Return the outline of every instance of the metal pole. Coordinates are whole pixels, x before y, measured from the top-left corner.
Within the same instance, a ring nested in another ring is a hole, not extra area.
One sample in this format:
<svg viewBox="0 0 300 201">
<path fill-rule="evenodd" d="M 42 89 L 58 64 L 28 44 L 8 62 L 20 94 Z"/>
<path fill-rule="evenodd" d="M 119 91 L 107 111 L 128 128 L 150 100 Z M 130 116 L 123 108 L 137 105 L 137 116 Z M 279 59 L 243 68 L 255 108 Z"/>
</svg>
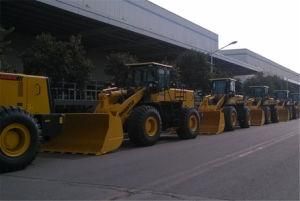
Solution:
<svg viewBox="0 0 300 201">
<path fill-rule="evenodd" d="M 210 72 L 213 73 L 213 55 L 211 53 L 210 58 Z"/>
<path fill-rule="evenodd" d="M 232 42 L 226 45 L 221 48 L 214 51 L 210 52 L 210 72 L 213 73 L 213 55 L 217 52 L 229 46 L 237 43 L 237 41 L 232 41 Z"/>
</svg>

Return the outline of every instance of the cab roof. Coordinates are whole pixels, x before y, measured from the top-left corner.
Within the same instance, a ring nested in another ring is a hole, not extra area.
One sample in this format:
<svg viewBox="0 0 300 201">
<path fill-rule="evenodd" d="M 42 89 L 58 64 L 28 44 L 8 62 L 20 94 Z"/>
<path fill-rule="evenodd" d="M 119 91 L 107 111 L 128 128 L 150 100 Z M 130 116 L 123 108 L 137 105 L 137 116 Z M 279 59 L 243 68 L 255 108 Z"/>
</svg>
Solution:
<svg viewBox="0 0 300 201">
<path fill-rule="evenodd" d="M 289 90 L 274 90 L 274 92 L 289 92 Z"/>
<path fill-rule="evenodd" d="M 158 66 L 170 68 L 172 68 L 174 67 L 169 65 L 153 62 L 145 62 L 143 63 L 138 63 L 126 64 L 126 66 L 133 67 L 143 66 L 147 66 L 151 65 L 154 66 Z"/>
<path fill-rule="evenodd" d="M 225 80 L 238 81 L 236 79 L 230 78 L 212 78 L 214 79 L 209 79 L 210 81 L 221 80 Z"/>
<path fill-rule="evenodd" d="M 249 86 L 249 88 L 263 88 L 261 87 L 265 88 L 269 88 L 269 86 L 262 85 L 260 86 Z"/>
<path fill-rule="evenodd" d="M 19 73 L 12 73 L 0 72 L 0 79 L 13 79 L 19 77 L 35 78 L 46 79 L 48 78 L 46 76 L 30 75 Z"/>
</svg>

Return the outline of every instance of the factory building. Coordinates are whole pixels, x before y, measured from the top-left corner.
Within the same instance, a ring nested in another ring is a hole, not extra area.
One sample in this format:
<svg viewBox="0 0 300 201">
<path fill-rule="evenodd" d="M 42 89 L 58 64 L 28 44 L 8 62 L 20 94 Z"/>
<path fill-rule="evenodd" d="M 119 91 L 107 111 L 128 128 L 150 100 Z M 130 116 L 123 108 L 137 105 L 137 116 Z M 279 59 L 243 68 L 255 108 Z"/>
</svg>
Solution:
<svg viewBox="0 0 300 201">
<path fill-rule="evenodd" d="M 107 55 L 114 52 L 128 52 L 136 56 L 143 61 L 156 61 L 171 60 L 176 58 L 176 56 L 187 49 L 193 49 L 209 55 L 218 49 L 219 45 L 218 37 L 217 33 L 212 32 L 146 0 L 39 0 L 17 1 L 1 1 L 1 22 L 4 27 L 9 27 L 14 26 L 16 29 L 11 38 L 14 51 L 9 55 L 9 59 L 14 62 L 17 67 L 22 68 L 22 63 L 19 57 L 19 53 L 29 47 L 35 36 L 43 32 L 50 33 L 60 39 L 66 39 L 73 34 L 81 34 L 89 57 L 97 68 L 93 74 L 93 79 L 104 80 L 107 78 L 103 70 L 105 65 Z M 214 64 L 223 69 L 231 72 L 237 75 L 245 75 L 254 74 L 257 72 L 272 73 L 280 76 L 295 84 L 299 84 L 299 74 L 290 70 L 251 51 L 245 49 L 241 50 L 231 50 L 221 51 L 213 55 Z"/>
</svg>

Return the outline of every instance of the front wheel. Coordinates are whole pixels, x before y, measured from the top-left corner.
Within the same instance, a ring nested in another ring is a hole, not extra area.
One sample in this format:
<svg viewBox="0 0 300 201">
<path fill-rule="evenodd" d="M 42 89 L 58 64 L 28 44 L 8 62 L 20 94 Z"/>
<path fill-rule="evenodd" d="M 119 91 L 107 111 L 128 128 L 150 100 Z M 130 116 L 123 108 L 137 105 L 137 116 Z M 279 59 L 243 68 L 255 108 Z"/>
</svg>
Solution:
<svg viewBox="0 0 300 201">
<path fill-rule="evenodd" d="M 278 111 L 275 107 L 271 109 L 271 119 L 272 123 L 278 123 L 279 121 L 279 116 Z"/>
<path fill-rule="evenodd" d="M 271 112 L 270 107 L 266 106 L 262 108 L 264 109 L 263 110 L 265 115 L 265 124 L 270 124 L 272 121 L 272 116 Z"/>
<path fill-rule="evenodd" d="M 246 107 L 244 107 L 242 111 L 242 114 L 240 115 L 241 117 L 239 121 L 240 123 L 240 127 L 243 128 L 249 128 L 250 126 L 250 110 Z"/>
<path fill-rule="evenodd" d="M 8 107 L 10 108 L 2 107 L 0 109 L 0 172 L 7 172 L 19 170 L 23 169 L 31 163 L 35 158 L 37 154 L 39 145 L 39 136 L 38 127 L 35 121 L 29 114 L 22 110 L 18 108 Z"/>
<path fill-rule="evenodd" d="M 197 110 L 193 108 L 183 108 L 181 113 L 180 120 L 180 125 L 178 129 L 177 130 L 177 134 L 179 138 L 184 139 L 191 139 L 195 138 L 198 134 L 199 127 L 200 123 L 200 119 L 199 114 Z"/>
<path fill-rule="evenodd" d="M 158 140 L 160 136 L 161 128 L 161 118 L 159 113 L 154 107 L 150 106 L 143 105 L 135 108 L 134 109 L 130 115 L 127 124 L 128 135 L 130 139 L 135 145 L 140 146 L 150 146 L 155 144 Z"/>
<path fill-rule="evenodd" d="M 234 130 L 236 125 L 237 125 L 237 112 L 235 108 L 231 106 L 229 106 L 224 108 L 225 124 L 225 129 L 226 131 L 230 131 Z"/>
</svg>

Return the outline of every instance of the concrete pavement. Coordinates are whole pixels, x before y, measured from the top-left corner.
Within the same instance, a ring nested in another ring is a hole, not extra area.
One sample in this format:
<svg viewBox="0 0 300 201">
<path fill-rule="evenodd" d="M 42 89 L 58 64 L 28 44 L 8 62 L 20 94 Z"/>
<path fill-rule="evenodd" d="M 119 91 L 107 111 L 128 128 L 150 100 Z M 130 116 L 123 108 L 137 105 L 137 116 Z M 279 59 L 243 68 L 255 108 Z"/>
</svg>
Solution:
<svg viewBox="0 0 300 201">
<path fill-rule="evenodd" d="M 272 124 L 260 127 L 252 127 L 248 129 L 238 129 L 232 132 L 228 132 L 218 135 L 200 136 L 193 140 L 180 141 L 176 136 L 166 136 L 156 145 L 151 147 L 135 148 L 128 142 L 117 152 L 97 157 L 93 156 L 50 154 L 41 154 L 26 170 L 0 175 L 0 199 L 30 199 L 43 200 L 63 199 L 114 200 L 118 199 L 125 200 L 157 199 L 164 200 L 175 199 L 206 200 L 211 199 L 216 200 L 299 200 L 299 152 L 300 120 L 294 120 L 286 123 Z"/>
</svg>

